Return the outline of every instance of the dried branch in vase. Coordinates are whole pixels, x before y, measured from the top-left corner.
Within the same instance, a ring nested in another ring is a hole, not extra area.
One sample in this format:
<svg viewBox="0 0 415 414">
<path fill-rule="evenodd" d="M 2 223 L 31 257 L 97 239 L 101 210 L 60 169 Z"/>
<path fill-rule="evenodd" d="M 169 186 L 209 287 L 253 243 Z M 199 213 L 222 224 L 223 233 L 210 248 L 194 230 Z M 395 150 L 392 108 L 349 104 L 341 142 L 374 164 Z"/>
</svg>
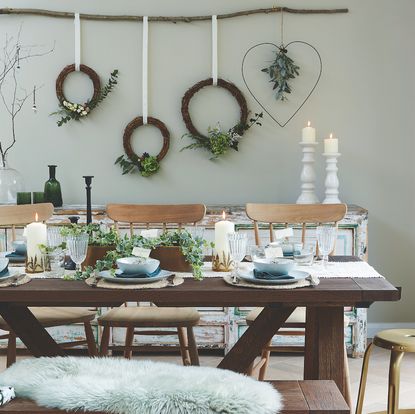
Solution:
<svg viewBox="0 0 415 414">
<path fill-rule="evenodd" d="M 20 83 L 21 77 L 17 76 L 18 72 L 24 70 L 27 63 L 34 58 L 47 55 L 53 51 L 54 47 L 44 51 L 41 46 L 26 46 L 21 44 L 21 26 L 15 38 L 6 34 L 6 36 L 0 60 L 0 93 L 1 101 L 10 120 L 11 129 L 9 134 L 5 138 L 3 129 L 0 138 L 0 166 L 5 167 L 8 153 L 15 146 L 17 138 L 16 120 L 23 109 L 29 97 L 33 95 L 35 89 L 31 87 L 31 92 L 27 92 Z"/>
</svg>

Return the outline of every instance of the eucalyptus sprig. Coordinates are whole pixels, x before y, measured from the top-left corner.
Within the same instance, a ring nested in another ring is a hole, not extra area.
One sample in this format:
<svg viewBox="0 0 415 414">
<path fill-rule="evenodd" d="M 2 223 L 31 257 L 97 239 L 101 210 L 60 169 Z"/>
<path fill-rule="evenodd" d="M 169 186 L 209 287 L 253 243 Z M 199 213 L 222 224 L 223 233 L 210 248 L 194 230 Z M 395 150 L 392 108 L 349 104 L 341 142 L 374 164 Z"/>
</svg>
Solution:
<svg viewBox="0 0 415 414">
<path fill-rule="evenodd" d="M 209 151 L 212 155 L 211 160 L 215 160 L 226 153 L 230 149 L 237 151 L 242 135 L 250 128 L 254 125 L 258 125 L 261 126 L 262 124 L 259 120 L 263 117 L 263 113 L 255 113 L 254 117 L 250 118 L 247 123 L 239 123 L 227 131 L 223 131 L 219 123 L 213 128 L 209 126 L 207 137 L 204 137 L 187 133 L 181 137 L 188 137 L 196 141 L 182 148 L 180 151 L 188 149 L 194 149 L 203 148 Z"/>
<path fill-rule="evenodd" d="M 66 123 L 73 119 L 74 120 L 78 121 L 90 114 L 92 110 L 99 106 L 100 103 L 112 92 L 113 88 L 117 85 L 118 81 L 117 80 L 119 72 L 116 68 L 111 74 L 106 85 L 102 88 L 100 90 L 97 97 L 90 100 L 83 104 L 74 103 L 69 101 L 65 100 L 59 104 L 60 109 L 57 111 L 50 114 L 53 115 L 60 115 L 61 117 L 57 122 L 57 126 L 61 126 Z"/>
<path fill-rule="evenodd" d="M 275 90 L 275 99 L 283 101 L 287 100 L 286 94 L 290 94 L 292 90 L 289 81 L 299 75 L 300 67 L 294 63 L 293 59 L 290 58 L 287 53 L 287 49 L 282 45 L 276 53 L 276 57 L 268 67 L 262 69 L 261 71 L 269 74 L 270 82 L 273 83 L 273 90 Z"/>
<path fill-rule="evenodd" d="M 160 168 L 160 164 L 156 156 L 152 156 L 146 152 L 141 156 L 141 158 L 134 154 L 134 158 L 132 159 L 124 155 L 122 155 L 115 160 L 115 165 L 119 164 L 122 169 L 122 175 L 139 172 L 143 177 L 148 177 L 158 172 Z"/>
</svg>

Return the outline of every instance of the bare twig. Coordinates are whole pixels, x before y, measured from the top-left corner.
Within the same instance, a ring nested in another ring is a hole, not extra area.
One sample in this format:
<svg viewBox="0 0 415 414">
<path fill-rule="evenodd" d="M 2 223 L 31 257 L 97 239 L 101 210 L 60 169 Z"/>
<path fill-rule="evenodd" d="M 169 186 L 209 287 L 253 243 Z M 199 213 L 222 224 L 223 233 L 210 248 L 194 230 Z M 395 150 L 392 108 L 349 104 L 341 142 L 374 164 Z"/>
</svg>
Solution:
<svg viewBox="0 0 415 414">
<path fill-rule="evenodd" d="M 327 14 L 348 13 L 348 8 L 328 9 L 296 9 L 285 7 L 273 7 L 271 8 L 265 8 L 249 10 L 239 11 L 231 13 L 217 15 L 217 19 L 224 19 L 250 15 L 255 14 L 261 14 L 278 13 L 282 11 L 285 13 L 302 14 Z M 0 14 L 7 15 L 13 14 L 24 15 L 32 15 L 59 18 L 74 18 L 74 13 L 70 12 L 65 12 L 37 9 L 25 9 L 1 8 Z M 182 22 L 188 23 L 194 21 L 210 21 L 212 16 L 200 16 L 151 16 L 147 19 L 152 22 L 171 22 L 175 23 Z M 80 14 L 80 18 L 86 20 L 115 21 L 142 21 L 143 16 L 129 15 L 108 15 L 86 14 Z"/>
<path fill-rule="evenodd" d="M 43 56 L 50 53 L 54 50 L 54 46 L 49 50 L 33 53 L 32 49 L 40 46 L 21 46 L 20 41 L 21 26 L 15 39 L 7 34 L 2 52 L 2 57 L 0 57 L 0 97 L 6 111 L 9 115 L 11 130 L 11 134 L 6 144 L 4 138 L 0 140 L 0 161 L 2 166 L 6 167 L 6 156 L 16 143 L 16 120 L 19 114 L 22 110 L 29 97 L 33 95 L 33 91 L 29 93 L 24 89 L 20 87 L 18 77 L 16 74 L 19 69 L 19 65 L 26 61 L 30 60 L 31 58 Z"/>
</svg>

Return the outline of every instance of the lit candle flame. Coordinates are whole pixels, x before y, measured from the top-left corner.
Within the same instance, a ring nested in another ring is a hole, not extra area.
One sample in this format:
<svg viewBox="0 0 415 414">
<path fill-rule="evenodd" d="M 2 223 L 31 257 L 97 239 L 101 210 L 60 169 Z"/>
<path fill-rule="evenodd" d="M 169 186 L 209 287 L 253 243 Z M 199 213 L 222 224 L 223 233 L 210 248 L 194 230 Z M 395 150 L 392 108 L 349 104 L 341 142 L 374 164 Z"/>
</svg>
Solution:
<svg viewBox="0 0 415 414">
<path fill-rule="evenodd" d="M 310 127 L 311 126 L 311 122 L 309 120 L 307 126 Z"/>
<path fill-rule="evenodd" d="M 223 220 L 227 219 L 226 218 L 226 214 L 225 211 L 223 211 L 222 216 Z"/>
<path fill-rule="evenodd" d="M 38 222 L 38 214 L 36 211 L 35 216 L 35 221 Z"/>
<path fill-rule="evenodd" d="M 331 132 L 329 138 L 332 139 L 333 138 L 333 134 Z"/>
</svg>

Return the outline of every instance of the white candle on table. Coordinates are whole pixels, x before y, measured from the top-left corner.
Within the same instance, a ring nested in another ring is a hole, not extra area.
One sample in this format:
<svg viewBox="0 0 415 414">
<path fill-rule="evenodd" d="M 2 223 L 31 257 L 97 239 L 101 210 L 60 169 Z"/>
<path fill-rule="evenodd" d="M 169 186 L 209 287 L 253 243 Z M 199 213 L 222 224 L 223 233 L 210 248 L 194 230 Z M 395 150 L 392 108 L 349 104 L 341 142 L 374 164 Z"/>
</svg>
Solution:
<svg viewBox="0 0 415 414">
<path fill-rule="evenodd" d="M 303 128 L 302 131 L 302 142 L 305 143 L 315 143 L 316 141 L 316 132 L 315 128 L 311 127 L 311 123 L 309 120 L 308 123 L 307 127 Z"/>
<path fill-rule="evenodd" d="M 337 154 L 338 152 L 338 140 L 337 138 L 333 138 L 333 134 L 330 134 L 329 138 L 325 139 L 324 140 L 324 153 L 329 154 Z"/>
<path fill-rule="evenodd" d="M 218 255 L 221 261 L 225 255 L 226 259 L 229 253 L 228 233 L 235 233 L 235 228 L 234 223 L 226 220 L 225 212 L 223 212 L 223 219 L 215 224 L 215 255 Z"/>
<path fill-rule="evenodd" d="M 46 225 L 38 221 L 38 215 L 36 212 L 35 218 L 35 222 L 31 223 L 26 226 L 27 250 L 27 262 L 34 265 L 35 263 L 41 267 L 42 261 L 42 256 L 41 252 L 39 248 L 39 244 L 47 245 L 47 229 Z M 33 269 L 31 268 L 27 271 L 42 271 L 42 269 L 34 267 Z"/>
</svg>

